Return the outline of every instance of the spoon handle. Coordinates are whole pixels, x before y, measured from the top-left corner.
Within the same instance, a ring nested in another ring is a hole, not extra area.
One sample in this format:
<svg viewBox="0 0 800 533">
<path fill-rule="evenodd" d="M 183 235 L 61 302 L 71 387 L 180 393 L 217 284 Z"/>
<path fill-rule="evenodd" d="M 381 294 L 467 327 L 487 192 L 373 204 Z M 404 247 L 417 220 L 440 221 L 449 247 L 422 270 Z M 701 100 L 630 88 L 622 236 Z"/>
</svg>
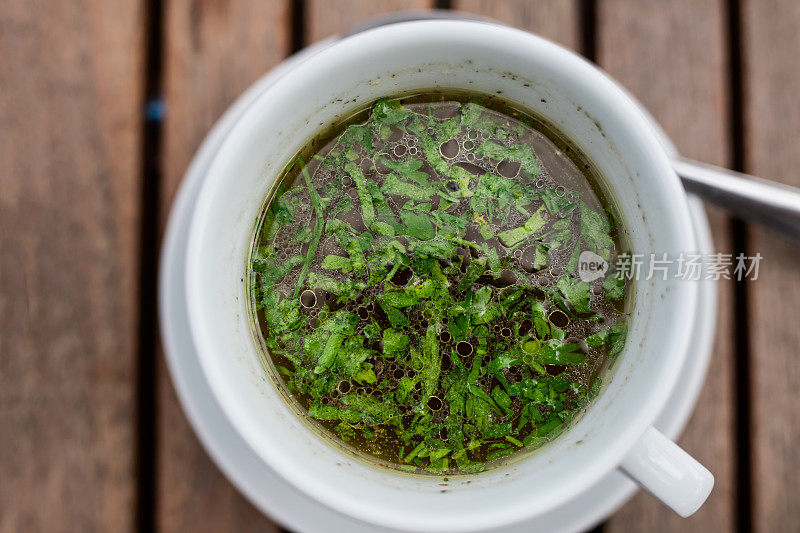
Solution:
<svg viewBox="0 0 800 533">
<path fill-rule="evenodd" d="M 673 158 L 673 167 L 682 180 L 687 192 L 696 194 L 705 200 L 720 207 L 745 220 L 758 223 L 782 233 L 800 242 L 800 189 L 730 170 L 682 158 Z"/>
</svg>

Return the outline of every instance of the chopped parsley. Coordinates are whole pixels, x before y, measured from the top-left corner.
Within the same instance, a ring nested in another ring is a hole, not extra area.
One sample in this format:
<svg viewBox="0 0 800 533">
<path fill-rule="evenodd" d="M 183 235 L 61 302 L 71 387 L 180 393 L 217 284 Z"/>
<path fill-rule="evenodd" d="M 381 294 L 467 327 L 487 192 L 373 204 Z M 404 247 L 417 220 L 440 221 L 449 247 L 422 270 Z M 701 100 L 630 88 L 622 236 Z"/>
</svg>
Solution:
<svg viewBox="0 0 800 533">
<path fill-rule="evenodd" d="M 604 364 L 624 349 L 627 317 L 622 308 L 628 288 L 624 279 L 615 275 L 589 283 L 579 279 L 576 270 L 579 252 L 589 250 L 609 261 L 616 255 L 619 221 L 610 219 L 611 207 L 599 204 L 589 184 L 582 190 L 566 190 L 530 140 L 540 133 L 529 119 L 513 119 L 475 101 L 411 103 L 385 99 L 377 101 L 364 121 L 348 125 L 307 163 L 298 157 L 265 209 L 250 258 L 250 291 L 263 342 L 282 381 L 311 419 L 357 449 L 407 471 L 438 474 L 478 472 L 519 451 L 535 449 L 557 436 L 597 393 Z"/>
</svg>

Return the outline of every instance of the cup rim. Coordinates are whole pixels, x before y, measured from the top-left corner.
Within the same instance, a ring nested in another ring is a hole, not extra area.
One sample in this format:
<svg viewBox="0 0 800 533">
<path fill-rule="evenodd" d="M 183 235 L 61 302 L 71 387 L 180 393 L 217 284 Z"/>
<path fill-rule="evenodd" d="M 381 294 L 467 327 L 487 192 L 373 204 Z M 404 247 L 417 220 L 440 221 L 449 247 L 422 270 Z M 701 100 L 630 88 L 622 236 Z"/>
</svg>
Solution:
<svg viewBox="0 0 800 533">
<path fill-rule="evenodd" d="M 694 242 L 686 198 L 662 145 L 638 106 L 603 73 L 575 54 L 532 34 L 493 23 L 459 20 L 420 20 L 393 24 L 365 31 L 332 44 L 298 65 L 257 98 L 232 128 L 210 165 L 208 178 L 201 188 L 191 222 L 187 250 L 186 294 L 190 328 L 195 339 L 201 366 L 212 391 L 223 410 L 248 446 L 266 463 L 291 483 L 321 502 L 342 512 L 369 522 L 388 524 L 380 516 L 332 493 L 320 491 L 299 472 L 288 467 L 286 462 L 278 459 L 254 439 L 255 433 L 228 400 L 224 385 L 216 377 L 209 362 L 215 355 L 209 352 L 203 320 L 193 299 L 200 285 L 197 271 L 188 267 L 201 258 L 203 228 L 214 202 L 213 190 L 226 175 L 220 171 L 220 155 L 236 147 L 237 140 L 247 136 L 255 121 L 270 105 L 269 99 L 277 92 L 290 90 L 299 69 L 308 71 L 337 55 L 348 57 L 347 49 L 357 49 L 379 40 L 386 46 L 390 41 L 400 46 L 410 33 L 424 34 L 431 39 L 442 39 L 464 30 L 463 25 L 471 25 L 484 38 L 516 39 L 541 48 L 559 60 L 566 61 L 571 69 L 580 70 L 591 90 L 596 91 L 625 115 L 629 129 L 637 131 L 644 149 L 649 152 L 654 175 L 659 175 L 662 192 L 676 201 L 670 203 L 676 230 L 682 241 L 690 245 Z M 588 488 L 618 465 L 643 432 L 655 420 L 678 379 L 677 369 L 656 385 L 637 411 L 638 416 L 631 420 L 627 431 L 617 436 L 613 446 L 608 446 L 583 474 L 559 485 L 559 490 L 554 490 L 547 504 L 540 504 L 537 512 L 528 512 L 512 521 L 544 512 Z M 692 321 L 697 299 L 697 289 L 688 283 L 680 287 L 687 312 L 676 319 L 676 323 L 688 324 Z M 679 370 L 685 357 L 689 341 L 688 337 L 679 343 L 680 362 L 674 359 L 669 363 Z M 493 518 L 486 521 L 486 525 L 498 525 L 496 513 L 486 513 Z M 454 524 L 453 530 L 460 530 L 464 524 Z M 410 524 L 406 516 L 402 524 Z"/>
</svg>

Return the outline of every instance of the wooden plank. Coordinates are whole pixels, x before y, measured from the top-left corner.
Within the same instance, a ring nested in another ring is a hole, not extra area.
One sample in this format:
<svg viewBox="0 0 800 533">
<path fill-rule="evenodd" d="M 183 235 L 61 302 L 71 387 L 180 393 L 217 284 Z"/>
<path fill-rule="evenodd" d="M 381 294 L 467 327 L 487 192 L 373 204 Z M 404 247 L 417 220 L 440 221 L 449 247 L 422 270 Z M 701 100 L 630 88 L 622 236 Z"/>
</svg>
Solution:
<svg viewBox="0 0 800 533">
<path fill-rule="evenodd" d="M 168 110 L 165 128 L 164 171 L 162 221 L 166 219 L 170 204 L 192 155 L 213 123 L 242 90 L 288 54 L 290 39 L 289 2 L 278 0 L 263 2 L 244 0 L 225 3 L 199 3 L 189 0 L 169 0 L 167 4 L 165 62 L 165 96 Z M 193 433 L 181 409 L 162 360 L 159 370 L 158 526 L 164 531 L 239 531 L 273 530 L 277 527 L 250 505 L 221 474 L 206 455 Z M 317 29 L 306 36 L 307 43 L 341 31 L 358 22 L 386 11 L 403 7 L 401 2 L 384 2 L 364 10 L 355 2 L 337 2 L 335 8 L 329 3 L 321 5 L 311 1 L 306 9 L 312 24 Z"/>
<path fill-rule="evenodd" d="M 213 123 L 243 89 L 289 54 L 289 1 L 273 0 L 266 2 L 242 0 L 225 3 L 199 3 L 189 0 L 170 0 L 167 4 L 165 75 L 167 118 L 165 125 L 164 173 L 162 214 L 165 221 L 173 197 L 192 155 Z M 239 494 L 210 461 L 191 430 L 181 409 L 162 360 L 159 370 L 159 420 L 158 525 L 164 531 L 238 531 L 275 530 L 275 526 Z M 319 6 L 313 2 L 307 7 L 310 18 L 319 17 L 333 25 L 316 22 L 317 37 L 307 36 L 307 42 L 338 32 L 366 18 L 402 6 L 400 2 L 386 2 L 363 11 L 353 2 L 337 2 L 335 9 L 328 3 Z"/>
<path fill-rule="evenodd" d="M 800 246 L 754 226 L 749 233 L 748 256 L 760 252 L 763 257 L 758 281 L 748 284 L 752 391 L 753 519 L 754 531 L 771 532 L 796 531 L 800 514 L 800 424 L 800 366 L 797 361 L 800 350 L 800 330 L 797 325 L 800 314 L 800 277 L 797 266 L 800 262 Z M 800 57 L 796 54 L 800 43 L 800 4 L 783 0 L 772 2 L 743 2 L 743 38 L 746 166 L 748 171 L 760 176 L 800 187 L 800 118 L 796 96 L 800 86 Z"/>
<path fill-rule="evenodd" d="M 609 0 L 598 4 L 598 63 L 623 84 L 652 112 L 685 156 L 722 165 L 727 163 L 727 144 L 725 39 L 722 1 L 696 2 L 692 0 L 672 0 L 668 2 L 629 0 Z M 628 531 L 733 531 L 735 515 L 734 381 L 735 355 L 733 345 L 733 285 L 729 282 L 720 284 L 720 302 L 717 334 L 710 372 L 689 425 L 678 442 L 714 473 L 716 482 L 712 495 L 701 510 L 689 519 L 681 519 L 647 494 L 639 493 L 605 525 L 605 532 Z M 716 250 L 731 253 L 731 239 L 728 220 L 721 212 L 710 212 Z"/>
<path fill-rule="evenodd" d="M 288 55 L 290 43 L 290 0 L 238 0 L 227 2 L 197 2 L 190 0 L 168 0 L 166 4 L 165 55 L 165 95 L 168 113 L 165 125 L 164 190 L 164 205 L 167 209 L 192 156 L 212 125 L 243 90 Z"/>
<path fill-rule="evenodd" d="M 135 509 L 135 390 L 140 178 L 139 160 L 143 46 L 141 1 L 97 0 L 40 4 L 16 0 L 5 2 L 0 13 L 0 49 L 4 50 L 0 78 L 0 411 L 0 432 L 5 438 L 0 450 L 0 531 L 132 531 Z"/>
<path fill-rule="evenodd" d="M 170 0 L 166 2 L 165 59 L 165 97 L 167 108 L 164 136 L 162 222 L 165 221 L 171 201 L 192 156 L 213 123 L 244 89 L 288 54 L 290 43 L 289 0 L 238 0 L 227 2 L 198 2 L 191 0 Z M 163 532 L 184 531 L 276 531 L 277 527 L 248 502 L 224 477 L 205 453 L 186 420 L 177 399 L 162 358 L 159 366 L 158 389 L 159 421 L 157 525 Z"/>
<path fill-rule="evenodd" d="M 464 11 L 488 17 L 512 26 L 527 30 L 554 41 L 573 50 L 578 50 L 580 46 L 579 21 L 579 8 L 577 0 L 541 0 L 534 2 L 521 2 L 517 0 L 454 0 L 453 9 Z"/>
<path fill-rule="evenodd" d="M 307 0 L 306 42 L 311 43 L 333 35 L 341 34 L 367 20 L 395 11 L 421 9 L 433 7 L 433 0 L 371 0 L 367 1 L 355 0 Z"/>
<path fill-rule="evenodd" d="M 656 11 L 652 2 L 616 1 L 600 2 L 599 47 L 601 65 L 630 89 L 654 113 L 685 155 L 722 165 L 726 163 L 725 75 L 721 4 L 713 3 L 696 6 L 688 1 L 672 2 Z M 647 495 L 639 494 L 604 526 L 604 530 L 667 531 L 680 529 L 724 531 L 733 529 L 734 476 L 734 451 L 731 441 L 733 434 L 733 347 L 730 341 L 733 324 L 732 307 L 732 287 L 727 283 L 720 291 L 720 316 L 713 365 L 726 371 L 714 375 L 707 382 L 691 422 L 681 440 L 682 444 L 715 472 L 717 483 L 714 494 L 702 511 L 688 521 L 681 520 Z M 514 26 L 532 31 L 575 49 L 579 46 L 579 13 L 575 4 L 568 2 L 538 2 L 534 4 L 510 1 L 457 0 L 455 8 L 485 15 Z M 712 212 L 712 222 L 717 249 L 731 251 L 727 219 L 720 212 Z M 676 34 L 681 36 L 680 42 L 674 42 Z"/>
</svg>

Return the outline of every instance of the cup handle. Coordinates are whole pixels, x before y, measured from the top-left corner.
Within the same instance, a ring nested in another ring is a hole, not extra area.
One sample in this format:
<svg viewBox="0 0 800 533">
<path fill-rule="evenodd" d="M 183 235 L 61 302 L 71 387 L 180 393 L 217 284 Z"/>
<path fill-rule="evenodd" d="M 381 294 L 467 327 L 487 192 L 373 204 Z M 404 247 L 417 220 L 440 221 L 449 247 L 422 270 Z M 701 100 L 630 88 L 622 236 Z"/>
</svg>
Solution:
<svg viewBox="0 0 800 533">
<path fill-rule="evenodd" d="M 645 432 L 629 454 L 621 463 L 620 468 L 624 473 L 645 490 L 684 518 L 696 512 L 708 497 L 714 484 L 714 478 L 710 471 L 651 425 Z"/>
</svg>

